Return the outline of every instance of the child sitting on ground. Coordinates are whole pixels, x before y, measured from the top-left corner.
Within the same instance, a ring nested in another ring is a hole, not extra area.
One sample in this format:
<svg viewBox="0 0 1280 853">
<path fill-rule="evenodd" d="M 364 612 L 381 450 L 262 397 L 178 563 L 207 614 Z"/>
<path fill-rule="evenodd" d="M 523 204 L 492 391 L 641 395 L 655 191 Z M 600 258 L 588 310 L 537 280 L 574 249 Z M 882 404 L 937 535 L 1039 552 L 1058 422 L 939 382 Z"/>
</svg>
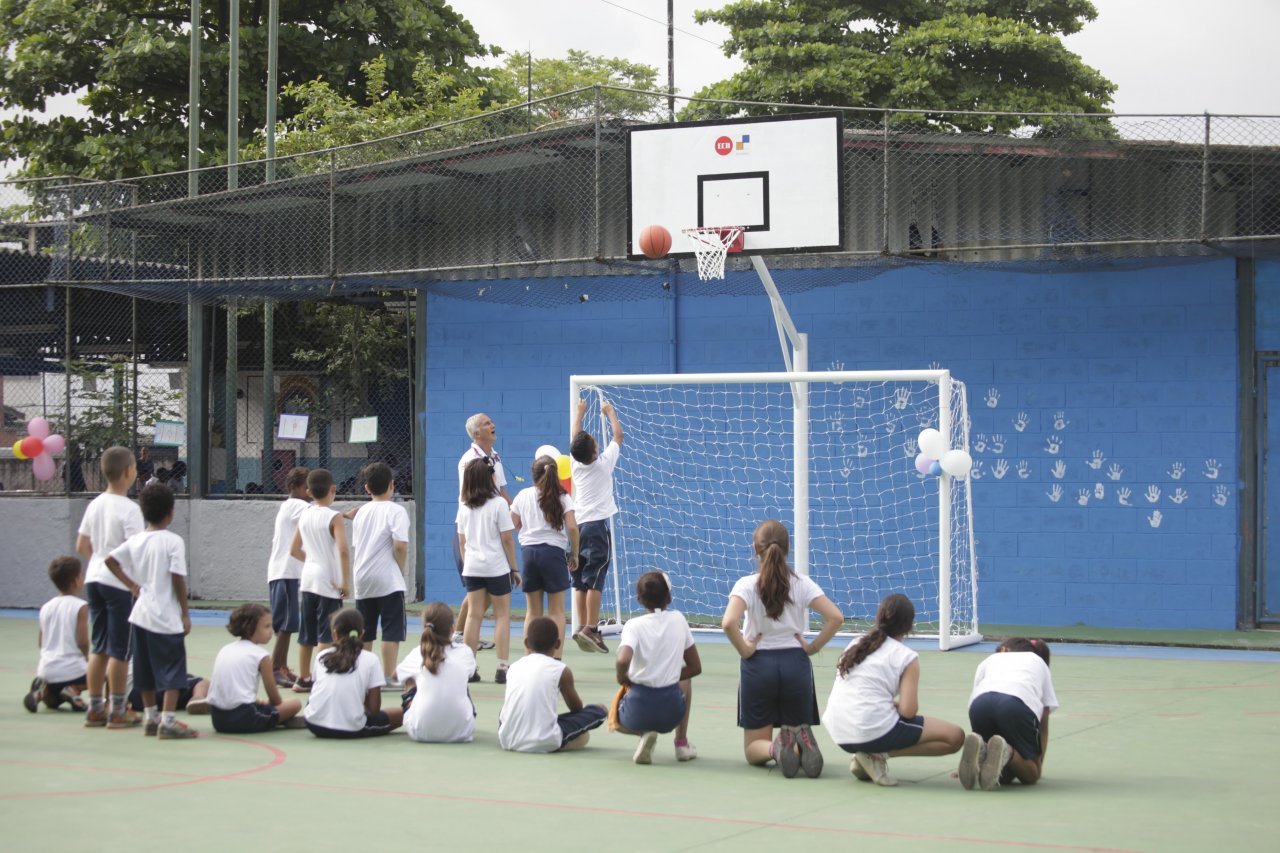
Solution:
<svg viewBox="0 0 1280 853">
<path fill-rule="evenodd" d="M 500 746 L 506 750 L 531 753 L 546 753 L 581 749 L 587 745 L 590 730 L 604 723 L 607 712 L 603 704 L 584 705 L 575 688 L 571 670 L 553 655 L 560 643 L 560 629 L 553 619 L 544 616 L 535 618 L 526 623 L 524 633 L 526 655 L 511 665 L 507 677 L 506 696 L 500 713 L 498 733 Z M 569 712 L 557 714 L 557 693 L 563 696 Z"/>
<path fill-rule="evenodd" d="M 230 615 L 226 630 L 238 639 L 223 647 L 216 656 L 208 694 L 209 710 L 215 730 L 225 734 L 249 734 L 268 731 L 279 725 L 289 726 L 301 710 L 301 703 L 295 699 L 283 700 L 280 695 L 270 655 L 263 646 L 273 635 L 272 613 L 265 607 L 254 602 L 239 605 Z M 265 689 L 270 704 L 257 702 L 259 680 Z"/>
<path fill-rule="evenodd" d="M 444 602 L 432 602 L 422 610 L 423 631 L 418 651 L 418 668 L 400 680 L 413 684 L 412 690 L 406 688 L 404 724 L 408 737 L 417 742 L 442 743 L 472 742 L 474 738 L 476 712 L 468 691 L 468 680 L 476 665 L 474 653 L 464 644 L 451 644 L 454 621 L 453 611 Z"/>
<path fill-rule="evenodd" d="M 347 608 L 336 611 L 329 624 L 334 644 L 320 652 L 316 661 L 316 674 L 310 700 L 305 712 L 306 725 L 315 736 L 323 738 L 350 739 L 385 735 L 402 724 L 403 712 L 401 708 L 381 709 L 381 695 L 385 679 L 378 656 L 362 648 L 364 621 L 358 610 Z"/>
<path fill-rule="evenodd" d="M 60 594 L 46 602 L 39 611 L 39 640 L 40 654 L 36 677 L 23 701 L 27 711 L 35 713 L 41 701 L 52 710 L 67 702 L 75 711 L 84 712 L 87 708 L 80 695 L 86 684 L 88 646 L 88 605 L 78 594 L 85 584 L 80 559 L 61 555 L 53 560 L 48 569 L 48 575 Z"/>
</svg>

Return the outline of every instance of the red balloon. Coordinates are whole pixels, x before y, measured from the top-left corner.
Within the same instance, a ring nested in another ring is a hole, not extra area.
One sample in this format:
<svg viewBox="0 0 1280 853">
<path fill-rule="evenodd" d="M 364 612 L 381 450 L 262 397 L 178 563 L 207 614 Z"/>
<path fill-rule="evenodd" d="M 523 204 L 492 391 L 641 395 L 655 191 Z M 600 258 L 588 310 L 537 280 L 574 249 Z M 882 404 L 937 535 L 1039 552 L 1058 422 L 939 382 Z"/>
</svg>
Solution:
<svg viewBox="0 0 1280 853">
<path fill-rule="evenodd" d="M 21 449 L 24 455 L 32 459 L 38 456 L 43 452 L 44 448 L 42 440 L 34 436 L 29 436 L 21 441 Z"/>
<path fill-rule="evenodd" d="M 572 494 L 572 479 L 570 478 L 560 480 L 562 485 L 567 493 Z"/>
</svg>

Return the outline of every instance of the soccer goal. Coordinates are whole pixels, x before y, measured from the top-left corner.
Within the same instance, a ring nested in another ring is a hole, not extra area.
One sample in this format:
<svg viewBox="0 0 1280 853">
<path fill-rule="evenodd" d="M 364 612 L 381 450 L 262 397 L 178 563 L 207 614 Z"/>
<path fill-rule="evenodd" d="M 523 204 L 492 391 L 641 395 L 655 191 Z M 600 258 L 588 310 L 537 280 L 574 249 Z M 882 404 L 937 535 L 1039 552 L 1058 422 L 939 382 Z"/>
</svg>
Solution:
<svg viewBox="0 0 1280 853">
<path fill-rule="evenodd" d="M 969 423 L 965 387 L 945 370 L 574 376 L 570 380 L 571 407 L 584 394 L 589 401 L 583 427 L 607 442 L 609 433 L 599 408 L 606 399 L 614 405 L 626 434 L 615 476 L 615 495 L 620 510 L 612 525 L 614 554 L 600 619 L 617 624 L 640 612 L 634 598 L 634 582 L 645 570 L 662 569 L 672 577 L 675 605 L 695 627 L 718 627 L 733 582 L 755 570 L 751 533 L 767 517 L 782 519 L 792 534 L 791 563 L 797 572 L 810 575 L 845 614 L 848 633 L 866 629 L 882 597 L 895 591 L 909 595 L 916 607 L 915 635 L 936 635 L 943 650 L 979 641 L 970 482 L 968 478 L 922 475 L 915 470 L 916 439 L 922 428 L 938 428 L 953 447 L 968 450 Z"/>
</svg>

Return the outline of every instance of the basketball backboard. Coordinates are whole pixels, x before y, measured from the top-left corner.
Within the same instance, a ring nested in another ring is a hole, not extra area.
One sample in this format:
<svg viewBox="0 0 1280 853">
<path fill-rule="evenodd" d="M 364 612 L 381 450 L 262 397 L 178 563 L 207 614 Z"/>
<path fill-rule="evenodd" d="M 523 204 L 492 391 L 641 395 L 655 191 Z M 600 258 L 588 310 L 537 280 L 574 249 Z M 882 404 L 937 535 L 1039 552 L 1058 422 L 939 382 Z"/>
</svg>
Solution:
<svg viewBox="0 0 1280 853">
<path fill-rule="evenodd" d="M 843 247 L 843 188 L 841 158 L 841 116 L 824 113 L 628 127 L 628 256 L 640 259 L 639 234 L 646 225 L 663 225 L 673 236 L 672 255 L 688 255 L 693 251 L 680 232 L 690 227 L 741 226 L 745 229 L 743 252 L 756 253 L 837 250 Z"/>
</svg>

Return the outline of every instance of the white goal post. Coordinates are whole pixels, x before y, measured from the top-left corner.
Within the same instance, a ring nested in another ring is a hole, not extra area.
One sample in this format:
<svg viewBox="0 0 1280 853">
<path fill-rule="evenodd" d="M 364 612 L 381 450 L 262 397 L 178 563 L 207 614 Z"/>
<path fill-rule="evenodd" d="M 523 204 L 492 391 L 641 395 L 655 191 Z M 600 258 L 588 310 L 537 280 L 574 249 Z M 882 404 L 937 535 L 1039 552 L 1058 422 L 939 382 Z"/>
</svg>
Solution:
<svg viewBox="0 0 1280 853">
<path fill-rule="evenodd" d="M 750 538 L 757 523 L 778 517 L 792 532 L 791 563 L 797 572 L 810 575 L 845 614 L 847 632 L 859 632 L 871 623 L 880 598 L 896 591 L 910 596 L 917 610 L 915 635 L 936 635 L 943 650 L 979 641 L 972 505 L 969 479 L 918 474 L 914 466 L 917 434 L 927 426 L 940 430 L 952 447 L 968 450 L 969 423 L 965 387 L 945 370 L 570 376 L 570 418 L 583 396 L 589 401 L 583 426 L 603 444 L 611 435 L 600 409 L 604 400 L 614 404 L 626 436 L 613 480 L 619 512 L 612 520 L 613 555 L 600 618 L 607 628 L 641 612 L 634 599 L 635 581 L 645 570 L 662 569 L 672 577 L 675 606 L 696 626 L 717 627 L 733 582 L 755 570 Z"/>
</svg>

